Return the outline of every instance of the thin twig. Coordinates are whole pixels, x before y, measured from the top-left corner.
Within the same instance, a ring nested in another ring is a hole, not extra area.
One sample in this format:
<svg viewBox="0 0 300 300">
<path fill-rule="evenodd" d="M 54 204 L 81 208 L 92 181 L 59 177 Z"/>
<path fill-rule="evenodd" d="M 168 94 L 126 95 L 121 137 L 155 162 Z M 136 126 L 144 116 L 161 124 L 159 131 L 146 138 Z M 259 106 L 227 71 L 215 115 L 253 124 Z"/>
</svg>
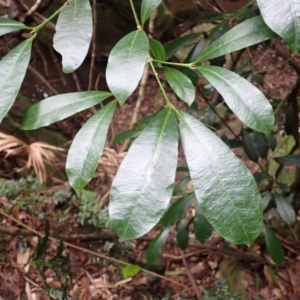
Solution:
<svg viewBox="0 0 300 300">
<path fill-rule="evenodd" d="M 201 293 L 201 292 L 197 286 L 195 281 L 191 273 L 186 260 L 183 250 L 180 249 L 180 251 L 182 259 L 183 264 L 186 272 L 190 281 L 194 291 L 198 300 L 202 298 Z"/>
</svg>

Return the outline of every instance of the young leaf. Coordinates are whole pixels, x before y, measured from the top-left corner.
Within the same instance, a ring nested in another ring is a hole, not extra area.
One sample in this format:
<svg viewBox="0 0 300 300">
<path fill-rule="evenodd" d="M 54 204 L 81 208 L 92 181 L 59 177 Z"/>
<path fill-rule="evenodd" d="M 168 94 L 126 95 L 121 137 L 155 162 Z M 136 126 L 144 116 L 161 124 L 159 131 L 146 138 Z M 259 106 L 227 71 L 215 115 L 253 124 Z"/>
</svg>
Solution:
<svg viewBox="0 0 300 300">
<path fill-rule="evenodd" d="M 296 216 L 295 211 L 291 204 L 289 203 L 287 199 L 280 194 L 276 192 L 275 191 L 274 196 L 277 209 L 277 210 L 281 218 L 288 224 L 293 224 L 296 220 Z"/>
<path fill-rule="evenodd" d="M 141 20 L 142 26 L 143 26 L 152 13 L 156 10 L 159 5 L 161 4 L 162 0 L 142 0 L 141 11 Z"/>
<path fill-rule="evenodd" d="M 266 134 L 269 135 L 274 125 L 274 116 L 272 107 L 264 95 L 255 87 L 249 82 L 235 73 L 224 68 L 213 66 L 202 66 L 197 68 L 202 74 L 218 91 L 223 97 L 226 103 L 237 116 L 242 121 L 249 127 L 253 129 Z"/>
<path fill-rule="evenodd" d="M 124 159 L 112 184 L 109 208 L 109 213 L 112 226 L 121 239 L 125 240 L 138 238 L 146 233 L 153 228 L 161 218 L 167 207 L 171 198 L 173 185 L 175 176 L 178 152 L 178 127 L 174 113 L 171 108 L 166 108 L 154 117 L 139 136 L 133 143 Z"/>
<path fill-rule="evenodd" d="M 30 29 L 26 25 L 20 22 L 10 19 L 4 18 L 0 18 L 0 36 L 1 36 L 14 31 L 24 29 Z"/>
<path fill-rule="evenodd" d="M 82 63 L 87 55 L 91 40 L 93 27 L 91 7 L 88 0 L 71 0 L 64 6 L 59 15 L 56 25 L 56 32 L 53 38 L 53 48 L 62 55 L 62 59 L 63 71 L 66 73 L 70 73 L 77 69 Z"/>
<path fill-rule="evenodd" d="M 289 165 L 296 165 L 299 169 L 300 167 L 300 155 L 292 154 L 291 155 L 287 155 L 282 157 L 275 157 L 274 160 L 278 163 L 282 165 L 288 166 Z"/>
<path fill-rule="evenodd" d="M 66 171 L 70 185 L 72 186 L 78 195 L 79 195 L 87 183 L 92 179 L 102 153 L 105 143 L 107 133 L 116 105 L 116 101 L 112 101 L 92 116 L 80 130 L 75 137 L 69 150 L 66 165 Z"/>
<path fill-rule="evenodd" d="M 281 243 L 274 233 L 268 226 L 264 224 L 264 230 L 266 243 L 267 249 L 273 261 L 277 264 L 281 264 L 284 260 L 284 251 L 282 247 Z"/>
<path fill-rule="evenodd" d="M 194 232 L 197 239 L 199 241 L 202 243 L 204 243 L 208 240 L 212 233 L 212 227 L 210 223 L 207 220 L 200 207 L 200 205 L 197 205 L 196 210 L 196 214 L 194 220 Z"/>
<path fill-rule="evenodd" d="M 137 86 L 142 76 L 146 63 L 149 47 L 149 41 L 146 34 L 143 30 L 135 31 L 128 34 L 119 41 L 114 47 L 110 53 L 106 71 L 106 77 L 107 83 L 111 91 L 117 99 L 121 106 L 125 103 L 126 99 L 131 95 Z"/>
<path fill-rule="evenodd" d="M 169 233 L 169 227 L 167 227 L 156 236 L 151 242 L 146 253 L 146 257 L 147 263 L 149 266 L 153 265 L 158 259 L 160 256 L 162 252 L 168 237 Z"/>
<path fill-rule="evenodd" d="M 168 82 L 178 97 L 189 105 L 191 105 L 195 99 L 195 89 L 192 82 L 191 81 L 186 75 L 179 71 L 173 68 L 168 67 L 164 67 L 164 71 Z"/>
<path fill-rule="evenodd" d="M 23 119 L 22 129 L 27 130 L 31 130 L 46 126 L 75 114 L 81 111 L 91 107 L 101 102 L 111 96 L 113 95 L 109 92 L 95 91 L 91 91 L 87 92 L 78 92 L 66 94 L 62 94 L 50 97 L 32 106 L 27 110 Z"/>
<path fill-rule="evenodd" d="M 30 57 L 31 53 L 32 39 L 30 38 L 21 43 L 16 47 L 9 52 L 6 56 L 4 56 L 0 62 L 0 118 L 0 122 L 1 122 L 11 107 L 17 95 L 24 78 L 26 72 Z"/>
<path fill-rule="evenodd" d="M 185 195 L 181 198 L 179 199 L 170 206 L 162 218 L 160 222 L 161 226 L 170 226 L 174 224 L 182 215 L 195 201 L 195 197 L 194 193 L 190 193 L 192 194 Z"/>
<path fill-rule="evenodd" d="M 189 231 L 185 224 L 185 222 L 184 220 L 180 220 L 177 225 L 177 233 L 176 238 L 178 246 L 182 249 L 185 249 L 188 245 L 189 235 Z"/>
<path fill-rule="evenodd" d="M 261 42 L 269 39 L 275 36 L 274 32 L 270 30 L 268 26 L 265 23 L 261 16 L 256 16 L 245 21 L 237 25 L 208 46 L 206 50 L 197 58 L 195 62 L 199 62 L 207 60 L 221 56 L 250 46 Z"/>
<path fill-rule="evenodd" d="M 300 49 L 300 13 L 299 4 L 298 0 L 288 0 L 290 1 L 274 0 L 271 1 L 267 0 L 258 0 L 257 2 L 262 16 L 267 25 L 275 32 L 284 39 L 291 48 L 293 52 L 295 52 Z"/>
<path fill-rule="evenodd" d="M 238 244 L 251 244 L 259 234 L 262 226 L 262 201 L 256 184 L 252 175 L 246 167 L 222 141 L 199 121 L 185 113 L 181 112 L 179 116 L 180 120 L 180 132 L 184 151 L 189 168 L 191 177 L 195 190 L 196 197 L 205 216 L 212 225 L 224 238 L 233 243 Z"/>
<path fill-rule="evenodd" d="M 150 48 L 153 54 L 154 58 L 158 60 L 163 61 L 165 60 L 165 49 L 163 45 L 158 41 L 153 39 L 149 39 L 149 42 Z"/>
<path fill-rule="evenodd" d="M 190 34 L 183 37 L 179 37 L 164 45 L 166 54 L 166 60 L 167 60 L 173 56 L 174 54 L 182 49 L 186 46 L 190 44 L 196 38 L 201 34 L 199 33 L 193 33 L 195 34 Z"/>
<path fill-rule="evenodd" d="M 126 266 L 122 269 L 122 271 L 123 277 L 126 278 L 134 276 L 141 270 L 141 267 L 137 265 L 128 265 Z"/>
</svg>

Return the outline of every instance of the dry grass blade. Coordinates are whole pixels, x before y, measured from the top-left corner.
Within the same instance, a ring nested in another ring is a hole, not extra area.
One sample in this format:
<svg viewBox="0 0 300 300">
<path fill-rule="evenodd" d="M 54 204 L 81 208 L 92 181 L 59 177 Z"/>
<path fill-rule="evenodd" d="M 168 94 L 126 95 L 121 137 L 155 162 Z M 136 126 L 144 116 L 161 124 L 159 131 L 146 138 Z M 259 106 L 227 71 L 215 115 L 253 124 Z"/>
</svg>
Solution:
<svg viewBox="0 0 300 300">
<path fill-rule="evenodd" d="M 36 175 L 42 183 L 46 182 L 48 177 L 46 168 L 46 164 L 54 166 L 57 161 L 57 155 L 59 151 L 64 151 L 64 149 L 50 145 L 46 143 L 40 142 L 36 142 L 28 144 L 17 138 L 11 135 L 8 135 L 0 132 L 0 152 L 5 152 L 5 158 L 14 156 L 26 158 L 26 164 L 22 167 L 17 170 L 19 172 L 24 170 L 33 168 Z"/>
</svg>

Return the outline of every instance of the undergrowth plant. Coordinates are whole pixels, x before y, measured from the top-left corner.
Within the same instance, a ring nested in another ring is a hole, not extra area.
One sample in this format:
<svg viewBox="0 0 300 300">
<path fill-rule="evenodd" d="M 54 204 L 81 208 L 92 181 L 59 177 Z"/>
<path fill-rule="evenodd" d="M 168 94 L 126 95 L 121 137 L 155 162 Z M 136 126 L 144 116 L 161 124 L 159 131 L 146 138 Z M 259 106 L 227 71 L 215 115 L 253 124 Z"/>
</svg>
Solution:
<svg viewBox="0 0 300 300">
<path fill-rule="evenodd" d="M 109 55 L 106 71 L 106 80 L 110 91 L 87 91 L 62 94 L 50 97 L 30 107 L 24 116 L 22 129 L 31 130 L 46 126 L 107 100 L 105 105 L 94 114 L 82 127 L 73 141 L 67 156 L 66 171 L 69 182 L 79 196 L 88 182 L 92 179 L 105 144 L 106 137 L 116 106 L 122 106 L 137 87 L 146 68 L 152 70 L 165 101 L 165 108 L 152 116 L 150 121 L 133 142 L 113 181 L 110 193 L 109 216 L 112 227 L 122 240 L 135 239 L 147 233 L 158 223 L 164 228 L 153 242 L 148 252 L 148 262 L 153 262 L 159 254 L 167 238 L 170 225 L 177 221 L 184 209 L 196 199 L 198 204 L 193 222 L 197 238 L 203 242 L 210 234 L 211 226 L 227 240 L 236 244 L 251 244 L 261 232 L 263 224 L 263 202 L 253 175 L 222 140 L 199 120 L 175 106 L 170 100 L 158 71 L 162 72 L 176 96 L 190 106 L 195 100 L 195 84 L 202 76 L 217 90 L 233 113 L 247 126 L 269 142 L 274 123 L 273 107 L 263 93 L 246 79 L 223 67 L 213 65 L 214 59 L 244 48 L 257 44 L 279 35 L 289 44 L 294 53 L 300 48 L 300 27 L 299 23 L 300 11 L 295 0 L 285 2 L 278 0 L 271 1 L 259 0 L 257 4 L 261 15 L 254 10 L 238 24 L 211 43 L 203 37 L 188 55 L 186 61 L 180 62 L 172 60 L 173 55 L 201 35 L 196 33 L 179 38 L 165 45 L 147 36 L 147 21 L 163 0 L 142 0 L 140 11 L 136 10 L 134 0 L 129 0 L 137 27 L 116 43 Z M 61 54 L 63 72 L 68 73 L 75 71 L 82 63 L 88 53 L 93 31 L 92 10 L 88 0 L 70 0 L 43 22 L 33 27 L 8 19 L 0 18 L 0 35 L 19 30 L 27 30 L 31 35 L 8 53 L 0 62 L 0 121 L 4 118 L 11 107 L 21 86 L 30 58 L 32 45 L 40 30 L 58 15 L 53 43 L 54 49 Z M 177 165 L 179 143 L 181 141 L 195 192 L 184 196 L 168 209 L 172 195 Z M 178 222 L 178 243 L 183 247 L 187 244 L 187 225 Z M 275 235 L 265 226 L 267 244 L 274 243 Z M 288 207 L 288 203 L 277 195 L 278 205 Z"/>
</svg>

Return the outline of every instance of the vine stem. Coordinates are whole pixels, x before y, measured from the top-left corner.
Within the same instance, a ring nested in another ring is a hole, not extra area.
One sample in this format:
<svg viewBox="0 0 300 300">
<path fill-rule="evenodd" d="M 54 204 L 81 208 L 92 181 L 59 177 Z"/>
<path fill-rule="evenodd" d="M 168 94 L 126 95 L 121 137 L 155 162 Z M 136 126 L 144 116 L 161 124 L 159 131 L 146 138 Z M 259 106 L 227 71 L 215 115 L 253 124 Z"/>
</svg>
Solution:
<svg viewBox="0 0 300 300">
<path fill-rule="evenodd" d="M 134 17 L 137 27 L 138 30 L 142 28 L 141 27 L 136 11 L 133 3 L 133 0 L 129 0 L 131 7 Z"/>
<path fill-rule="evenodd" d="M 111 261 L 121 265 L 130 266 L 131 264 L 129 263 L 112 257 L 84 248 L 68 242 L 63 241 L 63 244 L 71 248 L 79 250 L 83 252 L 88 253 L 97 257 Z M 0 214 L 14 222 L 29 231 L 33 232 L 36 236 L 40 236 L 41 238 L 45 238 L 45 234 L 37 231 L 28 226 L 12 216 L 8 214 L 2 209 L 0 209 Z M 154 272 L 148 270 L 143 268 L 139 269 L 144 272 L 157 277 L 166 281 L 168 281 L 178 286 L 180 286 L 186 290 L 190 290 L 186 286 L 176 281 L 164 276 Z M 59 239 L 52 236 L 49 236 L 49 240 L 59 243 L 61 242 Z"/>
</svg>

